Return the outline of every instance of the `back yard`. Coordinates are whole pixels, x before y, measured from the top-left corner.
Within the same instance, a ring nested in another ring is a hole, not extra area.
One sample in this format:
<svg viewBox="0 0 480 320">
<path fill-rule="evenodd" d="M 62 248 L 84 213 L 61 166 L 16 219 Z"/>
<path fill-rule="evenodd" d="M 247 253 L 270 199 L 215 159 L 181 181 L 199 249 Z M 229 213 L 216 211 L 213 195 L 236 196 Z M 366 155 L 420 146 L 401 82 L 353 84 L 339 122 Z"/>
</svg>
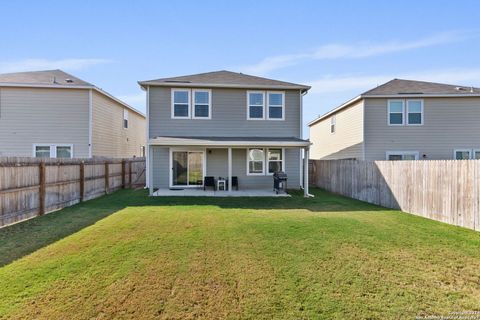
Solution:
<svg viewBox="0 0 480 320">
<path fill-rule="evenodd" d="M 413 318 L 417 315 L 446 314 L 453 311 L 480 310 L 480 234 L 464 229 L 336 196 L 314 189 L 315 199 L 305 199 L 299 194 L 291 198 L 274 199 L 256 198 L 148 198 L 145 192 L 126 190 L 0 230 L 0 318 L 72 319 L 151 318 L 170 319 L 217 318 L 240 319 L 374 319 Z"/>
</svg>

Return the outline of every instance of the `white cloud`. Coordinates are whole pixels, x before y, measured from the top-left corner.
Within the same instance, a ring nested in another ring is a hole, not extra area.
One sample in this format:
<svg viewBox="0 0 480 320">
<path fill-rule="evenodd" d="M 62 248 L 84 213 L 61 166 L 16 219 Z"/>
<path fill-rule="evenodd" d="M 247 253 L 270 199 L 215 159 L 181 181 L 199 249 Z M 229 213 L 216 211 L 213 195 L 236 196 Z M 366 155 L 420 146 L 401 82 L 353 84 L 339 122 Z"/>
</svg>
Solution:
<svg viewBox="0 0 480 320">
<path fill-rule="evenodd" d="M 311 93 L 333 94 L 333 93 L 357 91 L 359 93 L 377 86 L 395 78 L 435 82 L 468 86 L 480 86 L 480 69 L 470 68 L 466 69 L 459 68 L 455 69 L 448 69 L 424 71 L 417 71 L 397 74 L 397 73 L 374 75 L 354 75 L 332 76 L 326 76 L 313 81 L 307 82 L 312 88 Z"/>
<path fill-rule="evenodd" d="M 137 93 L 128 95 L 118 96 L 118 99 L 132 106 L 141 111 L 145 111 L 146 101 L 146 93 L 144 91 Z"/>
<path fill-rule="evenodd" d="M 4 62 L 0 62 L 0 73 L 16 72 L 29 71 L 44 70 L 55 69 L 60 69 L 74 71 L 88 68 L 96 65 L 108 63 L 112 62 L 111 60 L 103 59 L 90 59 L 72 58 L 67 59 L 52 60 L 44 59 L 27 59 L 15 61 Z"/>
<path fill-rule="evenodd" d="M 464 32 L 447 32 L 412 41 L 393 41 L 381 43 L 373 43 L 341 44 L 334 43 L 324 45 L 305 53 L 290 54 L 268 57 L 253 65 L 245 66 L 240 68 L 244 73 L 261 74 L 266 74 L 272 71 L 286 67 L 298 64 L 305 61 L 316 60 L 343 59 L 355 59 L 364 58 L 386 54 L 411 50 L 440 45 L 461 41 L 469 38 L 476 37 L 476 34 Z"/>
</svg>

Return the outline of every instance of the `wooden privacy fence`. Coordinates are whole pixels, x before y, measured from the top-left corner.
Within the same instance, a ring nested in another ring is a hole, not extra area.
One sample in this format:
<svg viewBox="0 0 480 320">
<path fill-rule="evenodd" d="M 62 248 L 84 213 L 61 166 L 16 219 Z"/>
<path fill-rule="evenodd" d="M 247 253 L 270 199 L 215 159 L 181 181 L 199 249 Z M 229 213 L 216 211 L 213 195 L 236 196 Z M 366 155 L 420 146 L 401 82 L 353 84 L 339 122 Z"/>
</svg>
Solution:
<svg viewBox="0 0 480 320">
<path fill-rule="evenodd" d="M 119 159 L 100 158 L 96 159 L 45 159 L 8 157 L 0 159 L 0 227 L 43 214 L 103 195 L 121 188 L 145 186 L 145 158 Z"/>
<path fill-rule="evenodd" d="M 451 160 L 385 161 L 324 160 L 314 160 L 310 167 L 311 173 L 317 186 L 332 192 L 360 200 L 390 208 L 399 209 L 406 212 L 443 222 L 476 230 L 480 230 L 480 191 L 480 160 Z"/>
</svg>

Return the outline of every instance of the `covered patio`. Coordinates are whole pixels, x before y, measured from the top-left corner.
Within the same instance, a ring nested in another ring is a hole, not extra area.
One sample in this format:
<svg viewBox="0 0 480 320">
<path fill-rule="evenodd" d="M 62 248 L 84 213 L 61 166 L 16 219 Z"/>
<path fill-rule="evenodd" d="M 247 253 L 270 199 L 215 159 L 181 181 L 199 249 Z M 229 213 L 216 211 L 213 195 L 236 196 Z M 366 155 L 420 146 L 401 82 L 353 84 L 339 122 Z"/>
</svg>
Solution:
<svg viewBox="0 0 480 320">
<path fill-rule="evenodd" d="M 147 177 L 151 196 L 203 196 L 226 197 L 249 197 L 256 196 L 265 197 L 278 196 L 273 189 L 273 173 L 283 171 L 288 174 L 288 187 L 295 189 L 303 188 L 305 197 L 308 197 L 308 168 L 308 157 L 310 141 L 292 137 L 179 137 L 161 136 L 149 140 L 147 163 L 149 173 Z M 206 178 L 226 181 L 225 190 L 219 190 L 218 186 L 204 190 L 204 186 Z M 287 195 L 279 193 L 278 197 Z"/>
</svg>

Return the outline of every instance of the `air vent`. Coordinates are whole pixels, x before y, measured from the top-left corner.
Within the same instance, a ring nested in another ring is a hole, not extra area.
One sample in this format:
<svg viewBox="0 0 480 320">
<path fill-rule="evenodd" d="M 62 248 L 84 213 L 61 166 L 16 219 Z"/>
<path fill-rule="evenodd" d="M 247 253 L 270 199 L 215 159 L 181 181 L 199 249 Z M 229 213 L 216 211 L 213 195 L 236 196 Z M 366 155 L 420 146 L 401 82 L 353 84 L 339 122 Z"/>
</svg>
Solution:
<svg viewBox="0 0 480 320">
<path fill-rule="evenodd" d="M 68 78 L 64 80 L 66 81 L 65 82 L 69 83 L 73 83 L 73 80 Z"/>
<path fill-rule="evenodd" d="M 456 87 L 455 89 L 458 91 L 467 91 L 467 88 L 463 87 Z"/>
</svg>

